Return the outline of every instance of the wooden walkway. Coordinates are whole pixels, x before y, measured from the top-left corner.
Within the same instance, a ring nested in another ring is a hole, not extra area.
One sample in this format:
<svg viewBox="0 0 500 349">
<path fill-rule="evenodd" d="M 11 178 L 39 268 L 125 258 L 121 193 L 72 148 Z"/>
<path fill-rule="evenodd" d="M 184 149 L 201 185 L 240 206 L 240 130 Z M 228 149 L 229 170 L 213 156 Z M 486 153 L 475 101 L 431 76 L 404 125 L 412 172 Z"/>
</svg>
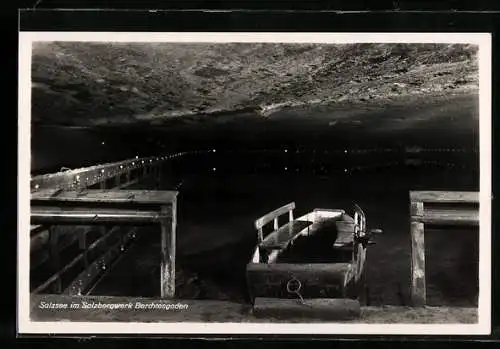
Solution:
<svg viewBox="0 0 500 349">
<path fill-rule="evenodd" d="M 294 318 L 283 320 L 272 318 L 257 318 L 253 316 L 250 305 L 224 301 L 169 300 L 163 300 L 144 298 L 91 296 L 81 297 L 72 297 L 57 295 L 31 295 L 31 321 L 112 322 L 224 322 L 298 323 L 325 322 L 325 319 L 311 318 Z M 409 324 L 444 323 L 452 324 L 467 323 L 477 323 L 477 308 L 430 307 L 416 308 L 393 306 L 385 306 L 383 307 L 362 307 L 360 319 L 341 321 L 355 323 L 405 323 Z M 41 309 L 42 301 L 46 305 L 52 303 L 61 305 L 80 304 L 80 309 Z M 84 308 L 84 301 L 88 305 L 96 304 L 95 308 L 101 304 L 102 309 L 94 308 Z M 125 304 L 131 304 L 132 309 L 124 307 Z M 113 304 L 118 308 L 110 309 Z"/>
</svg>

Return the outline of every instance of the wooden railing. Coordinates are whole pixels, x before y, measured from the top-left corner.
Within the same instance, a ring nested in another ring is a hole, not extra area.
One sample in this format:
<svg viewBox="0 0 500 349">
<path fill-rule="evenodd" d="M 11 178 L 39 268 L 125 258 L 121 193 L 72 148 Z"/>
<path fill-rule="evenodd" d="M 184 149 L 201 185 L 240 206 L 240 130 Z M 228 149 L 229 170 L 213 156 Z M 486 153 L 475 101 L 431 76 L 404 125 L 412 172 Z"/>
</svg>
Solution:
<svg viewBox="0 0 500 349">
<path fill-rule="evenodd" d="M 479 226 L 479 194 L 475 192 L 424 191 L 410 191 L 411 237 L 411 248 L 412 252 L 411 269 L 411 298 L 413 306 L 424 306 L 426 302 L 425 252 L 424 230 L 426 225 L 441 227 L 468 226 L 476 227 Z"/>
<path fill-rule="evenodd" d="M 294 218 L 293 215 L 293 211 L 295 208 L 295 202 L 290 202 L 292 203 L 287 204 L 261 217 L 255 221 L 255 227 L 258 232 L 258 241 L 259 245 L 264 239 L 263 232 L 263 227 L 272 221 L 273 221 L 275 231 L 279 228 L 279 221 L 278 223 L 279 216 L 283 215 L 287 213 L 289 218 L 289 222 L 292 222 Z"/>
<path fill-rule="evenodd" d="M 83 193 L 75 191 L 58 192 L 57 189 L 52 191 L 47 190 L 33 193 L 31 197 L 31 224 L 39 224 L 51 226 L 70 225 L 114 225 L 118 226 L 129 225 L 135 226 L 150 225 L 159 225 L 161 229 L 161 278 L 160 285 L 162 298 L 173 298 L 175 294 L 175 258 L 176 202 L 177 192 L 172 191 L 144 190 L 87 190 Z M 57 283 L 55 292 L 70 295 L 82 295 L 102 272 L 108 268 L 110 263 L 122 250 L 126 239 L 133 233 L 129 232 L 116 243 L 111 246 L 107 246 L 103 256 L 92 261 L 90 266 L 87 262 L 87 257 L 99 243 L 106 239 L 113 233 L 113 229 L 89 246 L 83 246 L 83 251 L 65 266 L 56 266 L 56 272 L 44 283 L 36 289 L 33 293 L 46 289 L 52 284 Z M 61 275 L 81 261 L 85 262 L 85 268 L 65 289 L 61 290 Z M 51 260 L 57 264 L 59 251 L 55 250 L 55 243 L 59 235 L 57 230 L 49 229 L 50 236 Z"/>
<path fill-rule="evenodd" d="M 118 226 L 108 229 L 101 224 L 99 237 L 92 243 L 88 244 L 88 235 L 92 230 L 92 223 L 86 226 L 78 225 L 67 225 L 63 222 L 67 216 L 58 216 L 58 212 L 51 212 L 52 217 L 59 217 L 56 223 L 49 221 L 38 225 L 45 220 L 41 217 L 36 218 L 36 223 L 32 223 L 30 234 L 31 242 L 31 257 L 30 266 L 32 270 L 46 263 L 50 264 L 51 276 L 45 281 L 33 286 L 32 293 L 46 292 L 50 288 L 51 292 L 59 293 L 63 292 L 61 281 L 66 272 L 83 263 L 85 271 L 96 267 L 88 264 L 88 256 L 101 252 L 106 245 L 104 253 L 101 258 L 103 265 L 108 265 L 127 245 L 129 241 L 135 238 L 135 228 L 122 229 Z M 165 161 L 182 155 L 182 152 L 170 155 L 130 159 L 128 160 L 33 177 L 31 181 L 31 199 L 50 196 L 57 197 L 63 197 L 68 192 L 76 192 L 87 195 L 89 189 L 97 185 L 101 190 L 108 189 L 124 189 L 140 183 L 144 179 L 152 177 L 155 181 L 154 186 L 158 189 L 160 184 L 163 165 Z M 64 266 L 61 265 L 60 255 L 78 240 L 80 253 L 69 263 Z M 112 241 L 119 239 L 119 244 L 108 246 Z M 85 287 L 73 287 L 79 291 L 83 291 Z"/>
</svg>

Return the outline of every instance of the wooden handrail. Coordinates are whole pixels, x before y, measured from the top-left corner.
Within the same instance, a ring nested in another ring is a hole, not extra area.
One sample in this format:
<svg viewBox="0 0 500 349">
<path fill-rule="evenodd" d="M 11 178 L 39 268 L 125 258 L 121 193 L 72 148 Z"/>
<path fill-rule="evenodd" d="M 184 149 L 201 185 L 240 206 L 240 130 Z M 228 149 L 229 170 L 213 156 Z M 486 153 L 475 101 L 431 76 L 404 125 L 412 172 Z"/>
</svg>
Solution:
<svg viewBox="0 0 500 349">
<path fill-rule="evenodd" d="M 459 191 L 452 191 L 454 192 L 446 191 L 410 191 L 410 201 L 414 202 L 435 203 L 479 203 L 479 192 Z"/>
<path fill-rule="evenodd" d="M 35 192 L 39 190 L 48 189 L 64 189 L 69 190 L 89 187 L 93 185 L 107 181 L 109 179 L 126 174 L 130 174 L 131 171 L 139 169 L 147 169 L 152 166 L 157 166 L 175 156 L 173 155 L 166 155 L 162 156 L 156 156 L 130 159 L 122 161 L 81 168 L 55 173 L 40 175 L 32 177 L 30 182 L 31 192 Z"/>
<path fill-rule="evenodd" d="M 256 229 L 260 229 L 271 221 L 278 217 L 295 209 L 295 204 L 296 203 L 292 202 L 290 203 L 278 208 L 255 220 L 255 227 Z"/>
<path fill-rule="evenodd" d="M 414 306 L 425 306 L 426 302 L 425 252 L 425 241 L 424 237 L 425 229 L 425 224 L 436 226 L 479 226 L 479 212 L 478 208 L 474 206 L 479 202 L 479 193 L 475 192 L 426 191 L 410 191 L 410 217 L 412 257 L 411 262 L 411 284 L 410 289 L 411 299 Z M 440 204 L 445 206 L 453 203 L 453 207 L 439 207 Z M 425 208 L 426 204 L 432 204 L 432 208 Z"/>
<path fill-rule="evenodd" d="M 289 222 L 293 221 L 293 211 L 295 208 L 295 203 L 291 202 L 274 210 L 259 218 L 255 222 L 255 227 L 258 231 L 258 241 L 260 244 L 263 240 L 263 227 L 272 221 L 273 221 L 274 225 L 274 230 L 279 229 L 278 217 L 284 214 L 288 213 L 289 217 Z"/>
</svg>

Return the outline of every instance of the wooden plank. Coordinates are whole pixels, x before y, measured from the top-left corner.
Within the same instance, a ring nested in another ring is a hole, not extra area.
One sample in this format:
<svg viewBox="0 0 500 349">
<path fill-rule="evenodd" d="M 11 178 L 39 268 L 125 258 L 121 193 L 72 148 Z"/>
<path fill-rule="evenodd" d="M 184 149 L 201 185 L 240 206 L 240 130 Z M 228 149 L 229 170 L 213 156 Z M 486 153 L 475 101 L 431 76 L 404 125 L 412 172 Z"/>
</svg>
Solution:
<svg viewBox="0 0 500 349">
<path fill-rule="evenodd" d="M 425 268 L 425 253 L 424 230 L 424 224 L 420 222 L 411 222 L 411 246 L 412 250 L 411 275 L 411 288 L 410 293 L 412 302 L 414 306 L 424 306 L 426 303 L 426 291 Z"/>
<path fill-rule="evenodd" d="M 411 202 L 410 205 L 410 215 L 412 216 L 419 217 L 423 217 L 424 215 L 424 206 L 423 202 Z"/>
<path fill-rule="evenodd" d="M 346 276 L 351 267 L 349 263 L 316 263 L 304 264 L 274 263 L 270 264 L 264 263 L 249 263 L 246 272 L 250 294 L 254 297 L 298 298 L 297 294 L 288 292 L 287 287 L 287 283 L 294 278 L 300 281 L 301 285 L 301 293 L 304 298 L 311 297 L 323 298 L 321 297 L 340 298 L 345 297 L 347 286 L 345 284 Z"/>
<path fill-rule="evenodd" d="M 89 189 L 82 192 L 72 191 L 65 191 L 56 196 L 51 196 L 51 191 L 43 191 L 32 193 L 31 198 L 32 203 L 41 202 L 70 202 L 93 203 L 114 203 L 119 204 L 123 203 L 130 204 L 157 204 L 161 205 L 172 202 L 177 197 L 178 191 L 137 190 L 109 190 Z M 52 194 L 57 191 L 55 189 Z"/>
<path fill-rule="evenodd" d="M 164 219 L 161 224 L 161 278 L 160 282 L 161 288 L 161 298 L 173 298 L 175 295 L 175 252 L 176 248 L 175 243 L 175 227 L 176 223 L 174 214 L 172 214 L 171 218 Z M 173 210 L 175 210 L 176 203 L 173 203 Z"/>
<path fill-rule="evenodd" d="M 84 210 L 80 209 L 70 209 L 60 210 L 52 208 L 38 207 L 33 207 L 31 211 L 31 223 L 67 225 L 76 225 L 80 224 L 87 225 L 100 225 L 105 224 L 128 225 L 145 225 L 156 224 L 166 217 L 170 217 L 170 214 L 164 215 L 154 211 L 117 210 L 101 209 Z"/>
<path fill-rule="evenodd" d="M 43 263 L 50 259 L 50 249 L 43 249 L 49 241 L 49 236 L 48 231 L 45 237 L 44 235 L 45 240 L 42 242 L 39 240 L 33 240 L 36 237 L 32 238 L 32 245 L 30 259 L 30 268 L 35 269 Z M 57 226 L 59 232 L 58 243 L 58 249 L 60 254 L 67 248 L 73 244 L 79 235 L 83 233 L 88 234 L 89 231 L 91 231 L 90 227 L 82 226 L 74 227 L 75 231 L 73 232 L 68 232 L 66 228 L 71 228 L 68 226 Z M 34 242 L 36 245 L 32 246 Z M 45 235 L 44 233 L 41 234 Z M 40 235 L 36 236 L 39 237 Z"/>
<path fill-rule="evenodd" d="M 259 246 L 264 249 L 268 250 L 277 249 L 283 249 L 304 229 L 313 223 L 309 221 L 294 220 L 284 225 L 277 230 L 269 234 L 262 242 Z"/>
<path fill-rule="evenodd" d="M 47 231 L 49 227 L 48 226 L 40 225 L 31 225 L 30 228 L 30 234 L 31 238 L 35 237 L 36 235 Z"/>
<path fill-rule="evenodd" d="M 339 219 L 335 219 L 335 224 L 337 232 L 337 236 L 334 243 L 334 247 L 345 247 L 349 246 L 352 247 L 355 227 L 355 223 L 354 219 L 350 216 L 344 213 Z"/>
<path fill-rule="evenodd" d="M 39 286 L 38 286 L 34 292 L 41 292 L 60 278 L 63 274 L 77 263 L 81 261 L 85 261 L 85 257 L 90 254 L 102 244 L 108 240 L 118 232 L 119 234 L 119 227 L 112 227 L 106 234 L 95 241 L 83 252 L 79 254 L 69 263 L 60 270 L 54 273 L 49 279 Z M 59 254 L 67 247 L 75 241 L 75 239 L 67 239 L 72 236 L 67 235 L 66 238 L 67 242 L 59 245 Z M 88 233 L 88 230 L 82 230 L 82 232 Z M 75 233 L 74 236 L 78 236 Z"/>
<path fill-rule="evenodd" d="M 50 285 L 54 284 L 55 289 L 52 291 L 55 293 L 60 293 L 62 289 L 61 276 L 70 269 L 83 260 L 83 254 L 79 254 L 69 263 L 55 273 L 46 281 L 35 289 L 32 293 L 40 293 L 46 290 Z"/>
<path fill-rule="evenodd" d="M 295 204 L 296 203 L 292 202 L 279 208 L 266 214 L 255 221 L 255 228 L 258 229 L 262 228 L 264 226 L 269 222 L 274 220 L 274 218 L 289 212 L 290 210 L 294 210 L 295 208 Z"/>
<path fill-rule="evenodd" d="M 59 236 L 58 226 L 53 226 L 49 228 L 49 249 L 50 261 L 53 274 L 57 276 L 54 287 L 53 291 L 56 293 L 60 293 L 62 288 L 61 280 L 58 274 L 61 268 L 60 263 L 60 259 L 59 254 L 60 252 L 58 244 Z"/>
<path fill-rule="evenodd" d="M 410 191 L 410 200 L 415 201 L 427 203 L 479 203 L 479 192 L 459 191 Z"/>
<path fill-rule="evenodd" d="M 126 182 L 119 185 L 114 189 L 121 189 L 126 188 L 128 187 L 136 184 L 139 183 L 139 179 L 135 179 L 131 180 L 127 180 Z"/>
<path fill-rule="evenodd" d="M 351 320 L 359 318 L 361 314 L 361 307 L 359 301 L 352 299 L 341 298 L 337 299 L 326 298 L 312 299 L 306 299 L 302 302 L 296 300 L 290 299 L 269 298 L 257 297 L 254 302 L 253 313 L 255 317 L 260 318 L 266 317 L 282 319 L 299 318 L 307 319 L 312 318 L 334 321 L 337 320 Z"/>
<path fill-rule="evenodd" d="M 411 217 L 412 220 L 432 225 L 461 226 L 479 226 L 479 214 L 478 210 L 470 209 L 433 209 L 426 209 L 422 217 L 416 216 Z"/>
<path fill-rule="evenodd" d="M 108 249 L 104 255 L 96 260 L 87 268 L 64 290 L 63 294 L 70 295 L 80 295 L 85 293 L 87 289 L 91 287 L 92 282 L 102 273 L 110 269 L 112 263 L 121 252 L 122 241 L 120 240 Z M 132 238 L 134 231 L 129 231 L 126 235 L 124 239 L 126 241 Z M 93 246 L 97 246 L 97 244 L 93 244 Z M 83 257 L 83 254 L 79 255 Z"/>
</svg>

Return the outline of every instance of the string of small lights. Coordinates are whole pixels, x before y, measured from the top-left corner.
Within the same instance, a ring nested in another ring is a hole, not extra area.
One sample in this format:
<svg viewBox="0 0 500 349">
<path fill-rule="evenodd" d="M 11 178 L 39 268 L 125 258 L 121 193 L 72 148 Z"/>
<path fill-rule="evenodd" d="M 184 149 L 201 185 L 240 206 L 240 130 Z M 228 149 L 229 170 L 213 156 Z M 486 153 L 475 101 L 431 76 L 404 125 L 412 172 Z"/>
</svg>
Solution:
<svg viewBox="0 0 500 349">
<path fill-rule="evenodd" d="M 64 172 L 73 182 L 73 186 L 77 187 L 81 184 L 90 185 L 126 172 L 135 170 L 160 161 L 164 161 L 184 159 L 188 156 L 200 156 L 211 154 L 213 158 L 207 157 L 197 159 L 194 166 L 196 171 L 203 171 L 209 169 L 210 172 L 227 171 L 244 168 L 253 173 L 265 172 L 286 173 L 339 174 L 339 173 L 348 174 L 366 170 L 383 168 L 417 166 L 415 167 L 430 168 L 473 169 L 472 165 L 447 157 L 442 159 L 427 158 L 422 154 L 445 153 L 477 154 L 477 149 L 453 148 L 432 148 L 428 149 L 412 147 L 414 148 L 372 148 L 358 149 L 354 148 L 334 149 L 283 149 L 229 149 L 219 152 L 214 148 L 183 151 L 150 157 L 141 157 L 137 155 L 132 159 L 110 164 L 99 165 L 84 169 L 68 170 Z M 47 186 L 51 179 L 50 174 L 32 177 L 32 189 L 37 190 L 42 185 Z M 396 153 L 402 155 L 395 158 L 378 158 L 373 155 L 378 154 Z M 251 154 L 255 157 L 244 157 L 245 154 Z M 357 157 L 364 154 L 372 155 L 367 157 Z M 265 157 L 271 154 L 271 158 Z M 236 152 L 239 156 L 234 156 Z M 241 165 L 246 162 L 246 166 Z M 84 177 L 80 172 L 84 173 Z"/>
</svg>

